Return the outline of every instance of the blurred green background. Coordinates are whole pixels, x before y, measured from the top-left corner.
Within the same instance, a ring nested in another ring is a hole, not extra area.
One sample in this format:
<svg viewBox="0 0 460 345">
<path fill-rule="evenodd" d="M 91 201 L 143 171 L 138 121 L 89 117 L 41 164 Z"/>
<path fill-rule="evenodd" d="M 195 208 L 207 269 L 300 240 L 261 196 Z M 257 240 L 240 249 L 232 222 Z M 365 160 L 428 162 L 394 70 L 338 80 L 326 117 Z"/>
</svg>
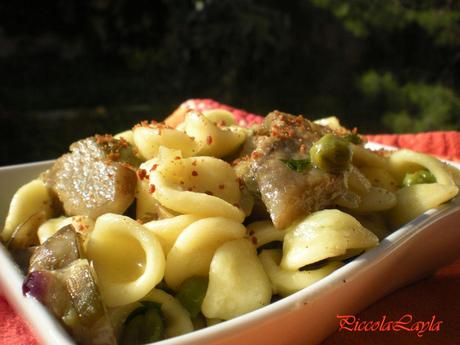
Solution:
<svg viewBox="0 0 460 345">
<path fill-rule="evenodd" d="M 358 128 L 363 133 L 410 132 L 460 128 L 460 1 L 396 0 L 294 0 L 290 1 L 222 0 L 136 0 L 40 0 L 4 1 L 0 3 L 0 132 L 3 143 L 0 147 L 0 165 L 53 158 L 63 153 L 71 142 L 94 133 L 118 132 L 143 119 L 162 119 L 187 98 L 210 98 L 260 114 L 277 109 L 314 118 L 335 114 L 347 125 Z"/>
</svg>

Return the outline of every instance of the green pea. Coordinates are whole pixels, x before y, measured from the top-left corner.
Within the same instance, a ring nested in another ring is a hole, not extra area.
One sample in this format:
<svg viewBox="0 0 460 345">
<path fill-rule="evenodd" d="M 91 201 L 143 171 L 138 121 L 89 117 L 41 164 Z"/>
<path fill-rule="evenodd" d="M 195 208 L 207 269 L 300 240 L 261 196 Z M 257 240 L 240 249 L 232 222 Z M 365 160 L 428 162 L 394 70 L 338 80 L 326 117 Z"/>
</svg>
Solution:
<svg viewBox="0 0 460 345">
<path fill-rule="evenodd" d="M 164 338 L 165 324 L 159 305 L 155 303 L 142 302 L 143 306 L 136 309 L 129 315 L 125 324 L 121 338 L 121 344 L 126 345 L 132 345 L 143 344 L 158 341 Z"/>
<path fill-rule="evenodd" d="M 351 163 L 352 153 L 350 145 L 348 141 L 342 138 L 340 138 L 332 134 L 326 134 L 321 139 L 314 143 L 310 150 L 311 161 L 315 166 L 328 173 L 338 174 L 348 169 Z"/>
<path fill-rule="evenodd" d="M 163 318 L 160 311 L 156 309 L 148 309 L 144 316 L 144 328 L 142 334 L 142 339 L 143 343 L 148 343 L 157 341 L 162 339 L 164 333 L 165 327 L 164 323 Z"/>
<path fill-rule="evenodd" d="M 195 276 L 187 279 L 183 282 L 178 291 L 176 297 L 181 303 L 189 312 L 192 318 L 196 317 L 200 313 L 203 300 L 206 294 L 207 289 L 208 285 L 208 278 Z"/>
<path fill-rule="evenodd" d="M 144 320 L 143 315 L 138 315 L 130 320 L 129 322 L 125 324 L 123 331 L 121 343 L 125 345 L 135 345 L 141 343 L 140 340 L 140 336 L 143 326 L 143 322 Z"/>
<path fill-rule="evenodd" d="M 404 186 L 409 186 L 417 184 L 429 183 L 433 183 L 437 182 L 435 177 L 430 171 L 426 170 L 419 170 L 413 173 L 407 173 L 404 178 L 402 184 Z"/>
</svg>

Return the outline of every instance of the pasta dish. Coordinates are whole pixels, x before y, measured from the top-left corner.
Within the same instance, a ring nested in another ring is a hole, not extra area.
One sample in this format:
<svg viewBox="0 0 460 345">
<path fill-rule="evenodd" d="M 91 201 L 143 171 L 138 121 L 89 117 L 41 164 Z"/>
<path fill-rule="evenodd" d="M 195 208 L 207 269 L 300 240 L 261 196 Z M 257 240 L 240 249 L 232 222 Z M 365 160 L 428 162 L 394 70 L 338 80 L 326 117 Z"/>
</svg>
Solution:
<svg viewBox="0 0 460 345">
<path fill-rule="evenodd" d="M 72 143 L 69 152 L 57 159 L 51 168 L 20 188 L 13 197 L 0 239 L 26 273 L 22 291 L 44 304 L 79 344 L 144 344 L 184 334 L 225 321 L 255 310 L 309 286 L 376 245 L 390 233 L 426 211 L 449 201 L 457 195 L 460 183 L 460 171 L 436 158 L 409 150 L 373 151 L 366 148 L 365 141 L 356 131 L 343 128 L 335 116 L 315 121 L 278 111 L 270 112 L 259 125 L 242 126 L 227 109 L 200 110 L 188 108 L 179 119 L 171 117 L 164 122 L 141 122 L 131 129 L 116 135 L 97 135 Z"/>
</svg>

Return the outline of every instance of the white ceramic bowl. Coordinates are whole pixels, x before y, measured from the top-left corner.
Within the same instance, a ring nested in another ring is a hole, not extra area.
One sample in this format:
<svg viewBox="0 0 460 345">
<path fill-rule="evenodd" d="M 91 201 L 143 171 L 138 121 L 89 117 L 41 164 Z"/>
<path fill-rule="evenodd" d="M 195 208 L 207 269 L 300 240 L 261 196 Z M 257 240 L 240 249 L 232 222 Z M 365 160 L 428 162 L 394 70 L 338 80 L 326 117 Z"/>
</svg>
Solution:
<svg viewBox="0 0 460 345">
<path fill-rule="evenodd" d="M 337 314 L 355 314 L 385 295 L 399 288 L 423 277 L 458 257 L 460 248 L 460 196 L 445 205 L 428 211 L 385 238 L 379 246 L 367 252 L 320 281 L 307 288 L 268 306 L 229 321 L 185 335 L 155 343 L 159 345 L 171 345 L 290 344 L 317 344 L 338 328 Z M 0 288 L 12 306 L 28 323 L 39 340 L 44 344 L 68 345 L 74 343 L 58 323 L 41 304 L 32 298 L 27 298 L 22 295 L 22 286 L 23 276 L 4 247 L 0 244 Z M 10 200 L 17 188 L 32 179 L 49 166 L 52 162 L 41 162 L 0 168 L 0 218 L 5 218 Z"/>
</svg>

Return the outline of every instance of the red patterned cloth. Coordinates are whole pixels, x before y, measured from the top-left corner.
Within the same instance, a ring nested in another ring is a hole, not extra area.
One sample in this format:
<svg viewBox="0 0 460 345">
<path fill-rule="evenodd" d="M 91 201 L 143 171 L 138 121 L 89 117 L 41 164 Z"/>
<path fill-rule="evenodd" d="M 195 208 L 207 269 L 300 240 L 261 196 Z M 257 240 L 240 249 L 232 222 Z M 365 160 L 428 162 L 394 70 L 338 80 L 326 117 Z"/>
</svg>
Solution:
<svg viewBox="0 0 460 345">
<path fill-rule="evenodd" d="M 424 306 L 430 306 L 430 312 L 443 314 L 445 320 L 454 320 L 452 324 L 445 327 L 452 327 L 447 330 L 445 335 L 434 339 L 428 337 L 415 339 L 420 344 L 460 344 L 460 329 L 458 324 L 460 312 L 460 305 L 457 293 L 460 289 L 460 260 L 441 269 L 431 278 L 398 291 L 381 300 L 363 312 L 367 316 L 371 315 L 377 317 L 383 315 L 389 310 L 401 310 L 406 311 L 408 302 L 410 310 L 424 310 Z M 368 135 L 367 137 L 370 141 L 405 148 L 436 155 L 447 159 L 460 161 L 460 132 L 451 131 L 447 132 L 435 132 L 416 134 L 388 135 Z M 34 345 L 38 343 L 20 317 L 16 315 L 4 298 L 0 296 L 0 345 Z M 224 105 L 209 99 L 194 99 L 184 103 L 178 108 L 204 110 L 223 108 L 232 112 L 238 123 L 244 125 L 261 122 L 263 117 Z M 338 344 L 352 344 L 356 343 L 365 344 L 394 344 L 403 343 L 414 339 L 400 338 L 396 335 L 378 340 L 375 336 L 356 334 L 345 339 L 341 334 L 335 333 L 325 343 L 329 345 Z M 419 298 L 415 301 L 411 296 L 416 292 Z M 425 301 L 421 305 L 415 305 L 421 300 Z"/>
<path fill-rule="evenodd" d="M 8 303 L 3 296 L 0 296 L 0 345 L 34 345 L 38 344 L 34 337 L 24 322 L 11 308 Z"/>
<path fill-rule="evenodd" d="M 382 144 L 411 149 L 415 151 L 427 153 L 453 161 L 460 161 L 460 132 L 454 131 L 448 131 L 444 132 L 430 132 L 414 134 L 388 135 L 389 134 L 371 135 L 367 135 L 368 140 Z"/>
<path fill-rule="evenodd" d="M 261 123 L 264 118 L 258 115 L 220 103 L 211 99 L 191 99 L 181 104 L 180 108 L 198 110 L 202 111 L 205 110 L 220 109 L 224 109 L 230 111 L 234 115 L 235 119 L 239 125 L 244 126 L 249 125 L 255 123 Z"/>
</svg>

